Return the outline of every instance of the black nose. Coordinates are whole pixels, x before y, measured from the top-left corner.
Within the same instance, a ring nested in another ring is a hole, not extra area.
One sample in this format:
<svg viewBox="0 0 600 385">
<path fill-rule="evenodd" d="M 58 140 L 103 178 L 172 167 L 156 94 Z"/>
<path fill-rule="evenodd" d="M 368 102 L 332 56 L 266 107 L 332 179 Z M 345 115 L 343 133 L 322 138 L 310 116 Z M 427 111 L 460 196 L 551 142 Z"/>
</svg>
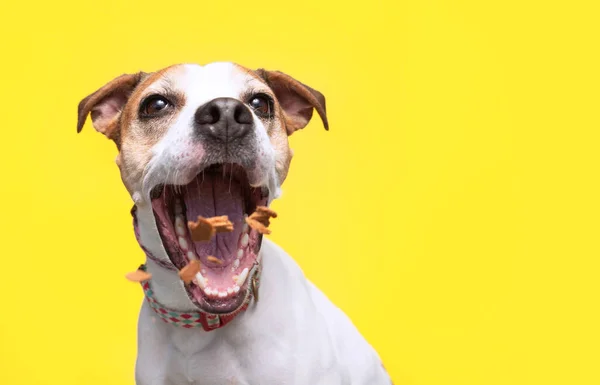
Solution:
<svg viewBox="0 0 600 385">
<path fill-rule="evenodd" d="M 231 142 L 244 137 L 250 132 L 253 125 L 253 118 L 249 109 L 242 103 L 238 100 L 231 98 L 217 98 L 199 107 L 195 114 L 195 125 L 196 131 L 201 135 L 213 139 L 217 139 L 224 142 Z"/>
</svg>

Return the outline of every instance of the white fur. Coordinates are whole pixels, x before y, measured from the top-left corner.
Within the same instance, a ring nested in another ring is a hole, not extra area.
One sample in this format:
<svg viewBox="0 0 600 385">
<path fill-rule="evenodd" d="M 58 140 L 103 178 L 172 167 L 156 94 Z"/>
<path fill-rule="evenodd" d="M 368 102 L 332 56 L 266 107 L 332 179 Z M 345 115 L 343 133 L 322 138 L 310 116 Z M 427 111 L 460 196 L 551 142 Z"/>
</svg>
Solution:
<svg viewBox="0 0 600 385">
<path fill-rule="evenodd" d="M 253 385 L 286 384 L 305 385 L 387 385 L 391 383 L 376 352 L 365 340 L 344 313 L 329 301 L 304 275 L 296 263 L 279 247 L 265 239 L 261 251 L 263 265 L 259 300 L 223 328 L 208 332 L 163 323 L 144 301 L 139 319 L 136 383 L 140 385 L 180 385 L 187 384 L 210 385 L 244 384 Z M 164 81 L 172 82 L 186 95 L 186 104 L 163 138 L 152 149 L 152 156 L 142 180 L 135 182 L 141 192 L 135 192 L 141 243 L 158 259 L 169 260 L 158 233 L 149 199 L 150 189 L 159 183 L 186 184 L 197 174 L 189 156 L 200 157 L 204 154 L 201 146 L 191 140 L 193 115 L 198 107 L 217 97 L 238 97 L 248 86 L 265 87 L 259 82 L 228 62 L 202 66 L 189 65 L 175 75 L 158 80 L 150 89 L 160 90 Z M 151 284 L 157 300 L 166 307 L 181 311 L 198 310 L 186 294 L 183 284 L 175 272 L 167 270 L 148 260 L 147 267 L 152 276 Z M 275 154 L 264 126 L 255 115 L 257 142 L 264 153 L 251 177 L 251 184 L 268 186 L 271 199 L 279 194 L 280 185 L 275 172 Z"/>
<path fill-rule="evenodd" d="M 207 385 L 238 384 L 257 385 L 261 384 L 336 385 L 388 385 L 392 383 L 383 368 L 379 357 L 343 312 L 331 303 L 326 296 L 307 280 L 298 266 L 283 250 L 268 240 L 264 240 L 261 252 L 263 264 L 259 301 L 223 328 L 208 332 L 197 329 L 188 329 L 163 323 L 144 301 L 140 315 L 138 329 L 138 357 L 136 367 L 136 384 L 141 385 L 168 385 L 191 384 Z M 160 285 L 153 276 L 152 282 L 155 293 L 169 293 L 182 298 L 187 296 L 182 290 L 172 290 L 179 279 L 166 280 L 162 275 Z M 181 306 L 180 310 L 193 308 L 189 306 Z"/>
</svg>

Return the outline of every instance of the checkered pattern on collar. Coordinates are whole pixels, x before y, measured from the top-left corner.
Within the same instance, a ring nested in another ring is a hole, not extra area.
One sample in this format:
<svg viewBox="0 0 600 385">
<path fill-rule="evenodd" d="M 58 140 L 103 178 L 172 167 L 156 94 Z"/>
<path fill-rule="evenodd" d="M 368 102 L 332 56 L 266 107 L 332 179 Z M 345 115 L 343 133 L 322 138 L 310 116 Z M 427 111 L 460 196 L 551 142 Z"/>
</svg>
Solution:
<svg viewBox="0 0 600 385">
<path fill-rule="evenodd" d="M 246 298 L 241 306 L 233 312 L 226 314 L 215 314 L 199 311 L 194 311 L 182 312 L 169 309 L 160 304 L 156 299 L 148 281 L 141 282 L 146 299 L 153 310 L 164 322 L 186 328 L 196 328 L 201 327 L 206 331 L 210 331 L 224 326 L 235 318 L 239 314 L 247 309 L 253 297 L 253 291 L 249 288 Z M 258 277 L 261 275 L 258 267 L 252 276 L 251 281 L 254 280 L 257 290 L 260 283 Z M 146 270 L 145 265 L 142 265 L 138 268 L 144 271 Z"/>
</svg>

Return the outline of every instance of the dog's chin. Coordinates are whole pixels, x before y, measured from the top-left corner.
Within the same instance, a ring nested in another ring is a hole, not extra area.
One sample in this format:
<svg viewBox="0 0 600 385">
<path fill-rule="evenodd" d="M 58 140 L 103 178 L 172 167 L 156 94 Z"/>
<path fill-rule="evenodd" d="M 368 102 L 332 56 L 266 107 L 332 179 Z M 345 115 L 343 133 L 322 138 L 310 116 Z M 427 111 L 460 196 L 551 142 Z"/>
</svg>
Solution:
<svg viewBox="0 0 600 385">
<path fill-rule="evenodd" d="M 196 306 L 207 312 L 221 314 L 232 312 L 242 305 L 250 289 L 251 274 L 260 262 L 259 253 L 262 241 L 262 235 L 247 226 L 245 220 L 258 206 L 268 204 L 268 193 L 266 188 L 251 188 L 245 168 L 235 164 L 216 164 L 204 169 L 187 185 L 167 185 L 157 186 L 152 192 L 152 206 L 159 234 L 171 261 L 180 270 L 193 259 L 200 260 L 201 271 L 191 283 L 185 286 L 189 297 Z M 187 225 L 188 221 L 196 221 L 199 215 L 206 218 L 226 215 L 233 224 L 234 230 L 230 232 L 218 233 L 210 242 L 193 242 Z"/>
</svg>

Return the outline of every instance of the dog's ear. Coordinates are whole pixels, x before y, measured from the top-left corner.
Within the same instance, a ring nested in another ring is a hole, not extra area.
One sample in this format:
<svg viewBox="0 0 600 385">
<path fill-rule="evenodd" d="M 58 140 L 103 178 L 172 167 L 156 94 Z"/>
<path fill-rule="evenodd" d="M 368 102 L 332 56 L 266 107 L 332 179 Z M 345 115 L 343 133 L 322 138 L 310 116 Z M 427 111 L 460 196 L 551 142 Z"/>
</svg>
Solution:
<svg viewBox="0 0 600 385">
<path fill-rule="evenodd" d="M 290 135 L 296 131 L 305 127 L 309 122 L 313 114 L 313 109 L 316 109 L 321 119 L 326 130 L 329 128 L 326 113 L 325 97 L 318 91 L 301 83 L 288 75 L 278 71 L 269 71 L 262 69 L 257 69 L 257 74 L 266 82 L 276 95 L 277 99 L 285 114 L 286 131 Z"/>
<path fill-rule="evenodd" d="M 99 132 L 118 143 L 119 134 L 118 131 L 118 118 L 130 95 L 134 89 L 147 74 L 140 72 L 135 74 L 124 74 L 114 79 L 99 89 L 82 100 L 78 106 L 78 112 L 77 133 L 81 132 L 88 115 L 91 113 L 93 127 Z"/>
</svg>

